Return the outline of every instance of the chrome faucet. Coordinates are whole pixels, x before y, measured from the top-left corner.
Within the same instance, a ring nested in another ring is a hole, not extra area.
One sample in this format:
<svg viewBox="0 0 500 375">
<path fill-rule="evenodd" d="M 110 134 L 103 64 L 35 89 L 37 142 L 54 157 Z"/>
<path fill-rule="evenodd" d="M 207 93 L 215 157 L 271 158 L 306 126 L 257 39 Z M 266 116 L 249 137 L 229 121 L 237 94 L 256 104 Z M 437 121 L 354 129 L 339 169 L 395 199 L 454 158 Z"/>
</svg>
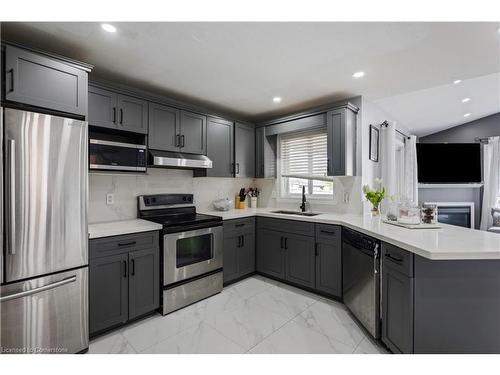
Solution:
<svg viewBox="0 0 500 375">
<path fill-rule="evenodd" d="M 301 209 L 301 212 L 305 212 L 306 210 L 306 202 L 305 189 L 305 185 L 303 185 L 302 188 L 302 203 L 299 208 Z"/>
</svg>

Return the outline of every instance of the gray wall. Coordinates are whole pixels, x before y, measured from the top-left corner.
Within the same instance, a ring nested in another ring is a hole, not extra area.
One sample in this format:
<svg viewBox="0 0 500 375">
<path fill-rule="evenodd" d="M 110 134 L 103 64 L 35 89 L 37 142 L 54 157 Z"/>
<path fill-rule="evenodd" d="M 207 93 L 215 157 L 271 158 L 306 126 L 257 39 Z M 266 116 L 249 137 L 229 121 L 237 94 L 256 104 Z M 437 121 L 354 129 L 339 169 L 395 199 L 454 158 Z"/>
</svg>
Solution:
<svg viewBox="0 0 500 375">
<path fill-rule="evenodd" d="M 419 142 L 425 143 L 436 142 L 465 143 L 469 143 L 474 142 L 474 138 L 478 137 L 481 138 L 486 138 L 492 136 L 500 136 L 500 112 L 492 115 L 454 127 L 432 134 L 419 138 Z"/>
<path fill-rule="evenodd" d="M 476 137 L 483 138 L 500 135 L 500 112 L 486 117 L 423 137 L 419 138 L 419 142 L 424 143 L 440 142 L 461 143 L 472 143 Z M 475 210 L 475 226 L 479 229 L 480 221 L 483 188 L 441 188 L 425 189 L 419 188 L 419 200 L 423 202 L 425 201 L 456 202 L 474 202 Z"/>
</svg>

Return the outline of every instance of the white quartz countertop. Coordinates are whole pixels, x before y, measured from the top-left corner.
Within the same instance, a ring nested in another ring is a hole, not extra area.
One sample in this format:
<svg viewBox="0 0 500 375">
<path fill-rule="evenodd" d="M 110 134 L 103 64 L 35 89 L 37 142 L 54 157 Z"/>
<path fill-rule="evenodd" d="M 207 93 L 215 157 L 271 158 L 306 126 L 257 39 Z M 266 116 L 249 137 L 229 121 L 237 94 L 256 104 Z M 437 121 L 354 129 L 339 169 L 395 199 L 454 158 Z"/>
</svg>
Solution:
<svg viewBox="0 0 500 375">
<path fill-rule="evenodd" d="M 110 222 L 93 223 L 88 225 L 88 229 L 89 239 L 135 233 L 144 232 L 163 229 L 161 224 L 160 224 L 145 220 L 139 219 L 130 219 L 132 220 L 109 221 Z"/>
<path fill-rule="evenodd" d="M 426 258 L 436 260 L 500 259 L 500 235 L 493 233 L 443 224 L 441 229 L 408 229 L 384 223 L 379 219 L 361 215 L 328 213 L 310 217 L 271 213 L 279 208 L 250 208 L 248 209 L 233 209 L 225 212 L 213 211 L 207 211 L 202 213 L 219 216 L 226 220 L 255 216 L 259 216 L 319 223 L 342 225 L 395 245 Z"/>
</svg>

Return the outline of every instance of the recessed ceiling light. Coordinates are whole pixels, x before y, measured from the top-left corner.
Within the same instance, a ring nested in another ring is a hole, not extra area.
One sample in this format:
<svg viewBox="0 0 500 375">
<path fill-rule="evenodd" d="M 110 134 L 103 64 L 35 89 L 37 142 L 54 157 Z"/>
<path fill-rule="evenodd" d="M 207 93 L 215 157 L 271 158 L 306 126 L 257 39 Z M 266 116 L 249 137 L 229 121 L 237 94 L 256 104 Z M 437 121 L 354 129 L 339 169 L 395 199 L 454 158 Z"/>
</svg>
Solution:
<svg viewBox="0 0 500 375">
<path fill-rule="evenodd" d="M 472 114 L 470 113 L 466 113 L 462 116 L 467 117 L 468 117 Z"/>
<path fill-rule="evenodd" d="M 497 30 L 498 33 L 500 33 L 500 26 Z"/>
<path fill-rule="evenodd" d="M 282 98 L 280 97 L 274 97 L 273 100 L 274 103 L 280 103 L 282 100 Z"/>
<path fill-rule="evenodd" d="M 108 24 L 104 23 L 106 24 L 101 24 L 102 29 L 108 32 L 112 33 L 116 32 L 116 27 L 110 24 Z"/>
<path fill-rule="evenodd" d="M 462 80 L 458 79 L 459 80 L 454 80 L 453 82 L 454 84 L 458 84 L 462 82 Z"/>
<path fill-rule="evenodd" d="M 355 72 L 352 76 L 354 78 L 360 78 L 364 76 L 365 74 L 364 72 L 360 71 L 359 72 Z"/>
<path fill-rule="evenodd" d="M 462 103 L 466 103 L 470 101 L 471 100 L 468 96 L 467 98 L 462 99 Z"/>
</svg>

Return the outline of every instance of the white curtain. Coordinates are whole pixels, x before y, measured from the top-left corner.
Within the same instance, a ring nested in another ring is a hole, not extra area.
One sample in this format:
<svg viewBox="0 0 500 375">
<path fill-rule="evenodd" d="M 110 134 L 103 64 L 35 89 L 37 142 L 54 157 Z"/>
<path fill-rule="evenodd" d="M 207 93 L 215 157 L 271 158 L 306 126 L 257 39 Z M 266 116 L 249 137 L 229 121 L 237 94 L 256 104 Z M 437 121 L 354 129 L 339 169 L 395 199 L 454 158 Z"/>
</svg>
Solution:
<svg viewBox="0 0 500 375">
<path fill-rule="evenodd" d="M 386 197 L 393 196 L 396 192 L 396 140 L 395 123 L 390 123 L 386 126 L 381 126 L 381 170 L 382 186 L 384 186 L 386 191 Z"/>
<path fill-rule="evenodd" d="M 497 137 L 490 137 L 488 144 L 485 144 L 483 148 L 483 169 L 484 185 L 481 221 L 480 230 L 486 230 L 492 226 L 492 220 L 491 209 L 496 206 L 497 195 L 499 192 L 500 176 L 500 137 L 496 136 Z"/>
<path fill-rule="evenodd" d="M 405 154 L 404 179 L 404 197 L 401 198 L 407 200 L 414 204 L 418 204 L 418 179 L 417 166 L 416 143 L 416 136 L 412 135 L 406 139 L 405 148 Z"/>
</svg>

